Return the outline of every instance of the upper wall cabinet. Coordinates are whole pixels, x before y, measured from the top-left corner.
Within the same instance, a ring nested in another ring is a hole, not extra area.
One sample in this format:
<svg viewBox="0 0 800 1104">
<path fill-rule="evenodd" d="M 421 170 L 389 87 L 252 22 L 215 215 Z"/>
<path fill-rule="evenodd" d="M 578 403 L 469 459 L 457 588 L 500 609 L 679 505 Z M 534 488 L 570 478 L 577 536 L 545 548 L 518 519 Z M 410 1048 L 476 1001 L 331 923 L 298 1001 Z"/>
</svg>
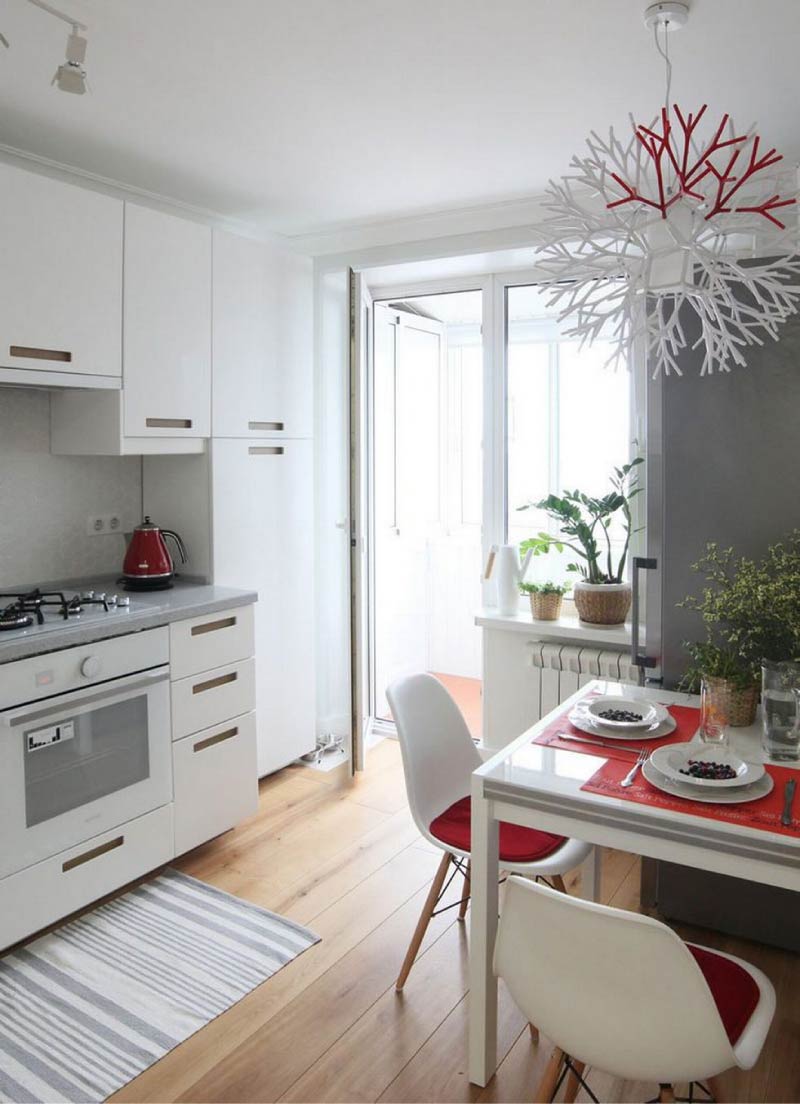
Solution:
<svg viewBox="0 0 800 1104">
<path fill-rule="evenodd" d="M 211 357 L 211 229 L 193 222 L 132 204 L 126 204 L 125 223 L 124 374 L 124 432 L 127 437 L 209 437 L 210 431 Z"/>
<path fill-rule="evenodd" d="M 313 435 L 313 274 L 311 260 L 274 245 L 215 231 L 213 237 L 213 402 L 212 425 L 214 437 L 273 437 L 304 438 Z"/>
<path fill-rule="evenodd" d="M 121 372 L 123 235 L 123 204 L 120 200 L 0 163 L 0 368 L 0 378 L 7 382 L 119 387 Z"/>
</svg>

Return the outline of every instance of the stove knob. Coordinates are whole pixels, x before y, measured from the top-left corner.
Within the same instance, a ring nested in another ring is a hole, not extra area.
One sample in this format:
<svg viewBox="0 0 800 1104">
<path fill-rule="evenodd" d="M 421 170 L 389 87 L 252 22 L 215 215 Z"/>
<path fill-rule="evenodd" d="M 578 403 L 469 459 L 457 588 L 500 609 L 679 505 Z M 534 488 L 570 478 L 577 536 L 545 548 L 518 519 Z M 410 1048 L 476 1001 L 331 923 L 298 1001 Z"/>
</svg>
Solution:
<svg viewBox="0 0 800 1104">
<path fill-rule="evenodd" d="M 80 669 L 83 677 L 91 678 L 95 677 L 100 673 L 101 665 L 99 658 L 96 656 L 89 656 L 82 661 Z"/>
<path fill-rule="evenodd" d="M 107 596 L 108 605 L 112 607 L 118 604 L 118 594 L 112 594 Z"/>
<path fill-rule="evenodd" d="M 94 598 L 95 594 L 94 590 L 90 590 L 81 594 L 81 598 L 85 600 L 90 600 Z"/>
<path fill-rule="evenodd" d="M 117 602 L 118 606 L 128 607 L 130 604 L 130 598 L 124 595 L 119 597 Z"/>
</svg>

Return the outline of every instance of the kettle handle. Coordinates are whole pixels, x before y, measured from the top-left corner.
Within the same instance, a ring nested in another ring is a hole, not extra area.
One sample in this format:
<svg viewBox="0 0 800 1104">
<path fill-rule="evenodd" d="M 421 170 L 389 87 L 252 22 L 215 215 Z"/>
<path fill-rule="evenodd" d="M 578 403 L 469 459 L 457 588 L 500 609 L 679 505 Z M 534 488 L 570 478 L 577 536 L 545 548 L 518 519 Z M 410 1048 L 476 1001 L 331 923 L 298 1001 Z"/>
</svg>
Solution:
<svg viewBox="0 0 800 1104">
<path fill-rule="evenodd" d="M 185 564 L 188 558 L 186 547 L 181 537 L 173 530 L 161 528 L 160 531 L 163 538 L 171 538 L 175 543 L 181 562 Z"/>
</svg>

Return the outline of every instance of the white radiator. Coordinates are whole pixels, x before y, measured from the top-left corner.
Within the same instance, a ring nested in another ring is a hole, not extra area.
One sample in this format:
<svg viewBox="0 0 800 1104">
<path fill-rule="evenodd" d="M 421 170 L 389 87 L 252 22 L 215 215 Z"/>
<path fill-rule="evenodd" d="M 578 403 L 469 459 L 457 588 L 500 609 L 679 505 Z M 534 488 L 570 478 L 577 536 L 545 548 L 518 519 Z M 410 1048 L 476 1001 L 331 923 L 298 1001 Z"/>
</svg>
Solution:
<svg viewBox="0 0 800 1104">
<path fill-rule="evenodd" d="M 623 682 L 636 683 L 638 679 L 638 670 L 632 663 L 628 652 L 618 650 L 543 642 L 536 642 L 529 645 L 534 676 L 539 681 L 539 717 L 545 715 L 581 687 L 593 679 L 600 678 Z"/>
</svg>

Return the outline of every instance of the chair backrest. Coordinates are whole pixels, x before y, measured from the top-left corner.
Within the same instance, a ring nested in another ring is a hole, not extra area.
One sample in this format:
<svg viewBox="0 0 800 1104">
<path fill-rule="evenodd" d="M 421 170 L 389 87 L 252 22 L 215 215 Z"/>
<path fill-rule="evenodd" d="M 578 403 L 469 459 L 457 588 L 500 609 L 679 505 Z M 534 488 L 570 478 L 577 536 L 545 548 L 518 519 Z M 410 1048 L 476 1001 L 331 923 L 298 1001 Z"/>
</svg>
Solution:
<svg viewBox="0 0 800 1104">
<path fill-rule="evenodd" d="M 394 717 L 401 749 L 409 804 L 418 827 L 427 836 L 430 822 L 452 804 L 470 793 L 471 774 L 482 763 L 462 715 L 446 688 L 433 675 L 419 674 L 397 680 L 385 691 Z"/>
<path fill-rule="evenodd" d="M 495 951 L 495 972 L 503 978 L 526 1018 L 572 1057 L 625 1079 L 670 1083 L 705 1078 L 737 1063 L 709 988 L 691 953 L 671 929 L 655 919 L 578 899 L 516 877 L 508 878 Z"/>
</svg>

